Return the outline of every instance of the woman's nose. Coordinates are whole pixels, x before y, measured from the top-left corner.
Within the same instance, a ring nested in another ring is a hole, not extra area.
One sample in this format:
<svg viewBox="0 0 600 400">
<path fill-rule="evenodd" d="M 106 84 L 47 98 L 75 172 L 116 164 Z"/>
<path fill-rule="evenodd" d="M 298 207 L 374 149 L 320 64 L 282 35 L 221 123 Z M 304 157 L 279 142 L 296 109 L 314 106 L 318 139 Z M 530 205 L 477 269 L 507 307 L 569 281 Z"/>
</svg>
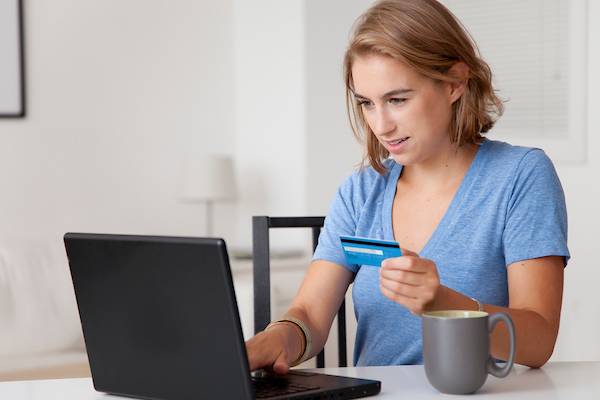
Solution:
<svg viewBox="0 0 600 400">
<path fill-rule="evenodd" d="M 373 123 L 371 128 L 375 134 L 379 136 L 388 133 L 394 129 L 394 122 L 393 120 L 385 109 L 381 109 L 375 113 Z"/>
</svg>

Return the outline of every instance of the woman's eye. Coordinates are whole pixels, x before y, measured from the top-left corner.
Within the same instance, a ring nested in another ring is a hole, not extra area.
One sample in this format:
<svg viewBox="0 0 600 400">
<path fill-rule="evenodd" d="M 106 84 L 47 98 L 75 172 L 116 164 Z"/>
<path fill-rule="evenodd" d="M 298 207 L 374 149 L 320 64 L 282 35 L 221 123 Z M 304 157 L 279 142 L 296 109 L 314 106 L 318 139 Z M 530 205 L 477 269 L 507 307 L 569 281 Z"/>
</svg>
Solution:
<svg viewBox="0 0 600 400">
<path fill-rule="evenodd" d="M 370 101 L 365 100 L 361 100 L 357 102 L 358 106 L 362 107 L 369 108 L 372 106 L 372 102 Z"/>
<path fill-rule="evenodd" d="M 402 98 L 393 98 L 389 99 L 389 101 L 391 104 L 401 104 L 407 100 L 408 99 Z"/>
</svg>

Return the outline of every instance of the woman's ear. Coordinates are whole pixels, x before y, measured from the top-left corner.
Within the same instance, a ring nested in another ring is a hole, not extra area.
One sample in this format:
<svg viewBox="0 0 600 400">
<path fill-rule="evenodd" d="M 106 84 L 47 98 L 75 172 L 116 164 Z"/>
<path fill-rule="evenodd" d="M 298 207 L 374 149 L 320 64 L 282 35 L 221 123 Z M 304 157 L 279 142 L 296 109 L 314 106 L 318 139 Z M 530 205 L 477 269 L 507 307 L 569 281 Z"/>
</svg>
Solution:
<svg viewBox="0 0 600 400">
<path fill-rule="evenodd" d="M 448 71 L 447 73 L 452 80 L 449 84 L 450 92 L 449 91 L 451 104 L 453 103 L 461 97 L 465 90 L 468 81 L 470 68 L 463 62 L 459 61 L 454 64 Z"/>
</svg>

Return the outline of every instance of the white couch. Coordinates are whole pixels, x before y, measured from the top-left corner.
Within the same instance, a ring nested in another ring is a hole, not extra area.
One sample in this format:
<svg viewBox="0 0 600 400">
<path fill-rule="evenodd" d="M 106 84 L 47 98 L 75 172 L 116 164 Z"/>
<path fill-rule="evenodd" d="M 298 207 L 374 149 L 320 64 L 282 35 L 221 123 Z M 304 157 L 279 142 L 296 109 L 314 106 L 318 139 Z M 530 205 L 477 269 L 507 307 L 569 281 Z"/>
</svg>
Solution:
<svg viewBox="0 0 600 400">
<path fill-rule="evenodd" d="M 49 241 L 30 239 L 0 238 L 0 380 L 87 376 L 89 372 L 83 339 L 66 256 L 60 239 Z"/>
</svg>

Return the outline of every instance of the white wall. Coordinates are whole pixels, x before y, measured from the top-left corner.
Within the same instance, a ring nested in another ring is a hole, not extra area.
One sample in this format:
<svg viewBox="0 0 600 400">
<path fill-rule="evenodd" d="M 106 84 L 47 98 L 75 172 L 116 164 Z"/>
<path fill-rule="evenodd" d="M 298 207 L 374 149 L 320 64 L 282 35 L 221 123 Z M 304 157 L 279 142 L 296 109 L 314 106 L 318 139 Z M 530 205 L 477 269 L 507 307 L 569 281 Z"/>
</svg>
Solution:
<svg viewBox="0 0 600 400">
<path fill-rule="evenodd" d="M 232 152 L 234 103 L 233 99 L 232 4 L 228 1 L 176 1 L 59 0 L 51 1 L 25 1 L 25 22 L 28 114 L 24 120 L 0 120 L 0 179 L 2 186 L 0 205 L 0 235 L 50 237 L 60 242 L 62 233 L 69 230 L 139 233 L 200 235 L 204 233 L 204 211 L 201 205 L 182 204 L 176 199 L 183 158 L 204 152 Z M 233 229 L 229 211 L 224 204 L 218 211 L 217 220 L 227 236 Z"/>
<path fill-rule="evenodd" d="M 307 144 L 306 159 L 308 211 L 312 214 L 326 215 L 329 205 L 338 186 L 345 177 L 351 174 L 355 165 L 361 160 L 362 149 L 355 140 L 348 122 L 345 105 L 342 69 L 343 56 L 346 48 L 351 26 L 355 20 L 374 1 L 370 0 L 332 0 L 326 1 L 306 0 L 306 86 L 307 90 L 306 139 Z"/>
<path fill-rule="evenodd" d="M 596 71 L 600 71 L 600 28 L 597 23 L 600 19 L 600 3 L 596 1 L 588 1 L 588 26 L 587 93 L 588 97 L 587 108 L 587 163 L 580 166 L 556 165 L 566 196 L 569 220 L 569 247 L 573 257 L 565 273 L 565 286 L 561 326 L 554 359 L 563 360 L 600 360 L 600 300 L 598 296 L 598 284 L 600 280 L 597 257 L 596 229 L 600 224 L 600 213 L 597 208 L 600 203 L 600 186 L 597 181 L 600 174 L 600 139 L 597 134 L 600 130 L 600 79 Z"/>
<path fill-rule="evenodd" d="M 207 152 L 233 153 L 234 131 L 232 2 L 220 0 L 193 1 L 95 0 L 24 1 L 27 110 L 26 119 L 0 119 L 0 254 L 0 284 L 3 303 L 0 324 L 10 324 L 3 332 L 4 345 L 0 357 L 0 368 L 11 368 L 11 362 L 5 354 L 59 349 L 78 344 L 73 338 L 81 333 L 61 238 L 65 231 L 187 235 L 204 235 L 204 210 L 200 204 L 188 204 L 178 201 L 178 188 L 185 158 Z M 216 207 L 215 233 L 228 237 L 235 237 L 235 220 L 231 204 Z"/>
<path fill-rule="evenodd" d="M 234 46 L 235 62 L 234 66 L 235 96 L 235 155 L 238 166 L 241 198 L 238 206 L 237 229 L 237 241 L 242 244 L 251 242 L 251 215 L 286 216 L 306 216 L 305 157 L 305 77 L 304 62 L 305 58 L 304 15 L 303 0 L 289 0 L 284 2 L 276 0 L 234 0 Z M 271 231 L 272 247 L 289 248 L 306 247 L 307 232 L 292 230 Z"/>
</svg>

